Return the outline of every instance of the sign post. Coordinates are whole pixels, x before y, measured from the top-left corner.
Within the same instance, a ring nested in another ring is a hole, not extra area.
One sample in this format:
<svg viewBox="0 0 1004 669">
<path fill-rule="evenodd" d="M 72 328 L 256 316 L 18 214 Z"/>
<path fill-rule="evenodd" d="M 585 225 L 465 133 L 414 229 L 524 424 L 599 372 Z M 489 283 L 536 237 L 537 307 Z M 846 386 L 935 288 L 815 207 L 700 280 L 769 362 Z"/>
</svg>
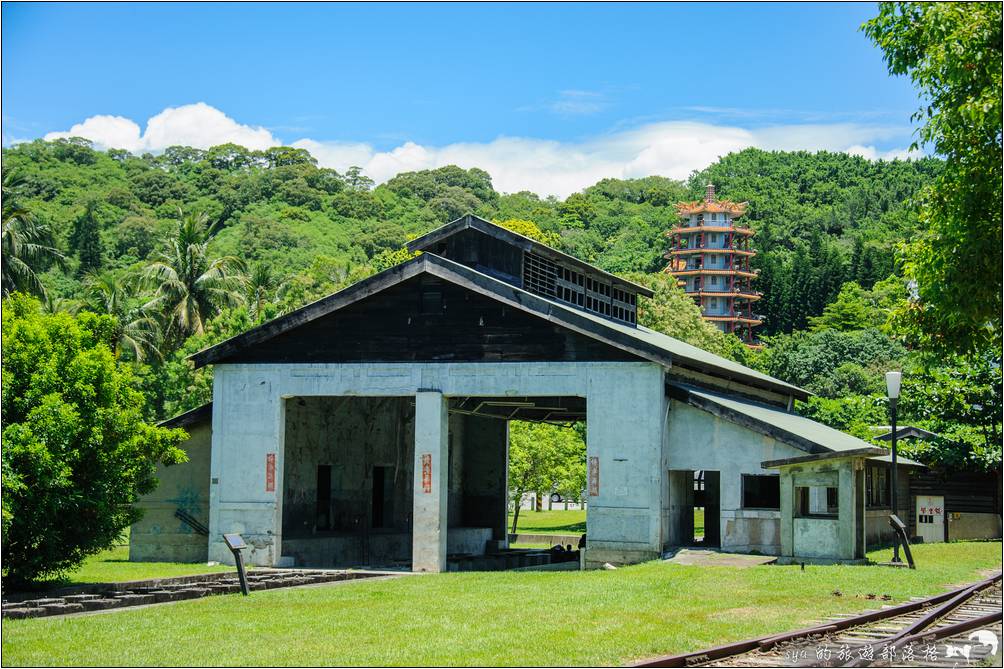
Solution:
<svg viewBox="0 0 1004 669">
<path fill-rule="evenodd" d="M 235 563 L 237 568 L 241 591 L 244 596 L 248 596 L 249 592 L 243 560 L 241 551 L 247 548 L 247 545 L 239 534 L 223 534 L 224 541 L 233 554 L 235 559 Z"/>
</svg>

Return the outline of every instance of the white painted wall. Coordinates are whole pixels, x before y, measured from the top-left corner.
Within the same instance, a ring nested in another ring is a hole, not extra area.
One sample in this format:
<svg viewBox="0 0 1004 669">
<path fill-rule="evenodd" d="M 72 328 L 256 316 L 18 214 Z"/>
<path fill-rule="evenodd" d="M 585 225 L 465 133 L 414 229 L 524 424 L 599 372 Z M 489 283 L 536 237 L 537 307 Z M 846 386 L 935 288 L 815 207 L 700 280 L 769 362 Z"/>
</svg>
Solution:
<svg viewBox="0 0 1004 669">
<path fill-rule="evenodd" d="M 760 462 L 806 455 L 804 451 L 717 417 L 705 411 L 673 399 L 667 417 L 664 470 L 708 470 L 720 472 L 720 533 L 723 550 L 738 552 L 754 550 L 769 554 L 780 554 L 779 522 L 780 511 L 742 509 L 742 474 L 778 474 L 777 470 L 766 470 L 760 467 Z M 680 481 L 684 485 L 693 481 Z"/>
</svg>

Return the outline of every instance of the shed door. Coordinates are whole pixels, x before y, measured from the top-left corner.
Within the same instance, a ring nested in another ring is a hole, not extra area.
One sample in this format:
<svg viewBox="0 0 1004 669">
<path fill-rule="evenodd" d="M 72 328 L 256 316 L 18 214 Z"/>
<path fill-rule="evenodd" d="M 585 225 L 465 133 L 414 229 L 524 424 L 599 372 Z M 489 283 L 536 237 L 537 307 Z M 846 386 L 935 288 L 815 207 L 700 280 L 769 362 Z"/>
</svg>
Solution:
<svg viewBox="0 0 1004 669">
<path fill-rule="evenodd" d="M 939 543 L 944 541 L 944 525 L 945 519 L 944 496 L 917 495 L 916 500 L 916 522 L 917 534 L 922 538 L 924 543 Z"/>
</svg>

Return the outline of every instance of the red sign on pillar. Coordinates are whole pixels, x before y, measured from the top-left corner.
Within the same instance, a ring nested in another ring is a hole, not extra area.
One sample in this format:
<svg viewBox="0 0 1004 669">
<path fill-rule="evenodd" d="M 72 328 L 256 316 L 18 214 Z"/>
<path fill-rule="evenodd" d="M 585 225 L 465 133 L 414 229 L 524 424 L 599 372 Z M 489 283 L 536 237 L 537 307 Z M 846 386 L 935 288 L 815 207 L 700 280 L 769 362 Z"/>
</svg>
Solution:
<svg viewBox="0 0 1004 669">
<path fill-rule="evenodd" d="M 266 478 L 266 492 L 275 492 L 275 480 L 276 458 L 276 453 L 266 453 L 266 472 L 265 470 Z"/>
<path fill-rule="evenodd" d="M 431 454 L 427 453 L 422 455 L 421 461 L 422 463 L 422 487 L 423 493 L 432 493 L 432 458 Z"/>
<path fill-rule="evenodd" d="M 588 475 L 588 496 L 599 496 L 599 458 L 594 456 L 589 458 Z"/>
</svg>

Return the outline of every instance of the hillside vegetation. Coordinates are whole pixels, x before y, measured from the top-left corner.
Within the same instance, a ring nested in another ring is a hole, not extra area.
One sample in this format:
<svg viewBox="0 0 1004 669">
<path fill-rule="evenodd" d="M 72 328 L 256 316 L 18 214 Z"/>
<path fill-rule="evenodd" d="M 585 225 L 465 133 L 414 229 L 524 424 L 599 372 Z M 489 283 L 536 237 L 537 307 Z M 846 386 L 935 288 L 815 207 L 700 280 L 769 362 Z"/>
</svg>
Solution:
<svg viewBox="0 0 1004 669">
<path fill-rule="evenodd" d="M 901 408 L 901 418 L 946 434 L 944 442 L 924 445 L 926 459 L 956 466 L 994 467 L 1000 456 L 1000 368 L 990 356 L 932 361 L 910 351 L 890 316 L 907 301 L 908 291 L 895 260 L 898 246 L 922 233 L 915 197 L 938 176 L 943 164 L 937 159 L 874 161 L 842 153 L 770 152 L 752 149 L 728 155 L 683 182 L 656 176 L 629 180 L 605 179 L 563 200 L 528 193 L 498 193 L 485 170 L 450 167 L 400 174 L 377 187 L 355 167 L 343 173 L 320 167 L 306 150 L 284 147 L 255 152 L 230 144 L 203 150 L 175 146 L 158 155 L 96 150 L 84 139 L 28 142 L 3 150 L 5 210 L 30 212 L 34 222 L 23 233 L 63 254 L 35 258 L 49 311 L 89 310 L 117 317 L 117 356 L 132 363 L 151 418 L 165 418 L 211 398 L 212 369 L 194 370 L 187 355 L 409 258 L 406 241 L 471 211 L 598 266 L 654 288 L 655 297 L 639 304 L 639 322 L 706 349 L 750 365 L 817 393 L 801 412 L 866 439 L 874 436 L 869 426 L 886 423 L 881 376 L 888 368 L 907 371 L 909 395 Z M 701 197 L 707 182 L 715 183 L 721 197 L 749 202 L 747 220 L 756 232 L 759 302 L 765 351 L 756 354 L 702 320 L 698 308 L 663 271 L 667 230 L 676 222 L 675 203 Z"/>
<path fill-rule="evenodd" d="M 368 266 L 379 270 L 401 258 L 394 255 L 408 239 L 469 212 L 494 220 L 530 220 L 560 249 L 611 272 L 658 272 L 665 266 L 666 232 L 675 220 L 675 202 L 699 198 L 707 181 L 715 182 L 722 197 L 750 202 L 748 220 L 757 233 L 755 266 L 762 271 L 756 287 L 766 295 L 758 307 L 765 317 L 764 334 L 803 329 L 837 294 L 845 281 L 856 281 L 866 289 L 893 272 L 894 246 L 917 232 L 918 221 L 911 199 L 939 171 L 939 160 L 873 161 L 841 153 L 768 152 L 752 149 L 728 155 L 684 183 L 656 176 L 630 180 L 606 179 L 562 201 L 525 192 L 502 195 L 494 190 L 489 173 L 455 167 L 401 174 L 377 187 L 355 168 L 344 174 L 318 166 L 306 150 L 281 147 L 259 152 L 228 144 L 205 150 L 174 146 L 158 156 L 94 150 L 85 139 L 23 143 L 3 152 L 4 169 L 22 176 L 22 201 L 54 232 L 56 245 L 71 259 L 65 269 L 55 268 L 42 277 L 52 299 L 83 299 L 82 277 L 89 271 L 125 271 L 157 258 L 183 214 L 204 213 L 215 234 L 207 247 L 212 256 L 234 255 L 250 265 L 260 261 L 271 269 L 292 305 L 318 297 Z"/>
</svg>

